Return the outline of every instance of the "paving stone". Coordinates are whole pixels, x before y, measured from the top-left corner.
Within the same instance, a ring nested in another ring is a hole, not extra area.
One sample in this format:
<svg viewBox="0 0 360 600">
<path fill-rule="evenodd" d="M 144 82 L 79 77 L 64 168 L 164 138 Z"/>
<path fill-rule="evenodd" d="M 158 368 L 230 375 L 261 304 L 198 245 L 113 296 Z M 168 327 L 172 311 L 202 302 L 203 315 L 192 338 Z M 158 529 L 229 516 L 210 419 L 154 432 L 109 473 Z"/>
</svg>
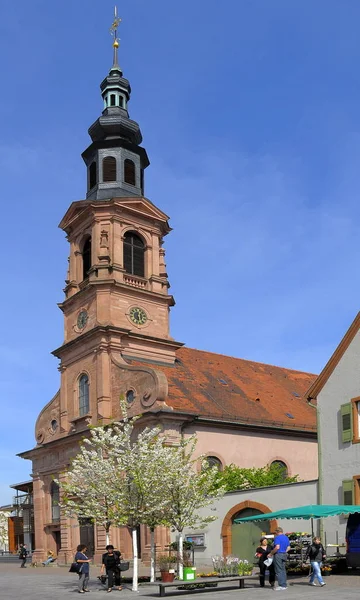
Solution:
<svg viewBox="0 0 360 600">
<path fill-rule="evenodd" d="M 359 598 L 360 576 L 360 571 L 354 571 L 344 575 L 333 575 L 326 578 L 327 585 L 322 588 L 308 586 L 308 579 L 289 579 L 289 586 L 286 591 L 273 592 L 270 587 L 260 588 L 256 580 L 243 590 L 236 588 L 229 590 L 222 589 L 222 584 L 216 591 L 209 588 L 209 591 L 192 593 L 181 592 L 167 593 L 170 599 L 182 597 L 186 600 L 203 597 L 203 600 L 258 600 L 259 595 L 271 598 L 274 594 L 293 600 L 307 600 L 325 594 L 327 600 L 354 600 Z M 25 569 L 20 569 L 19 565 L 5 564 L 0 566 L 0 600 L 9 600 L 61 600 L 75 598 L 77 593 L 77 575 L 69 573 L 67 567 L 47 568 L 33 568 L 29 566 Z M 98 600 L 110 597 L 112 599 L 132 600 L 139 595 L 145 600 L 151 600 L 158 597 L 157 589 L 146 585 L 141 585 L 137 594 L 131 591 L 131 586 L 127 586 L 120 592 L 114 588 L 111 596 L 106 595 L 106 588 L 102 586 L 97 579 L 99 572 L 99 567 L 92 567 L 90 577 L 90 585 L 91 593 L 83 597 L 92 600 Z"/>
</svg>

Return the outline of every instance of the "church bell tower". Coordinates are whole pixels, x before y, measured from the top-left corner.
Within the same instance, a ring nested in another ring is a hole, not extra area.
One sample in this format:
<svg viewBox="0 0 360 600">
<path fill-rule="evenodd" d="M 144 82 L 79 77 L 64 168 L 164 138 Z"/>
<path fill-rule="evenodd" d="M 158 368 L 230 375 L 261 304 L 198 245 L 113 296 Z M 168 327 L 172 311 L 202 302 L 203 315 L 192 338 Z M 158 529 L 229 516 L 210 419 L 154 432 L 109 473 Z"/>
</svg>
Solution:
<svg viewBox="0 0 360 600">
<path fill-rule="evenodd" d="M 100 85 L 103 104 L 102 114 L 89 128 L 91 143 L 82 155 L 87 171 L 87 188 L 86 199 L 72 203 L 59 225 L 65 232 L 70 245 L 70 253 L 64 300 L 60 305 L 65 321 L 65 337 L 63 345 L 53 352 L 61 361 L 61 405 L 63 409 L 63 430 L 66 426 L 73 401 L 70 396 L 78 386 L 77 378 L 82 374 L 92 380 L 92 393 L 96 395 L 99 416 L 110 416 L 111 408 L 106 408 L 106 404 L 111 402 L 111 361 L 115 356 L 117 361 L 129 363 L 136 361 L 170 366 L 175 362 L 175 350 L 181 345 L 173 340 L 169 331 L 169 309 L 175 302 L 170 294 L 165 262 L 164 238 L 171 230 L 166 215 L 144 196 L 144 173 L 149 164 L 146 150 L 141 146 L 142 136 L 138 123 L 130 119 L 128 109 L 131 91 L 129 81 L 124 78 L 118 62 L 118 46 L 117 30 L 120 20 L 115 13 L 113 27 L 113 64 L 107 76 Z"/>
</svg>

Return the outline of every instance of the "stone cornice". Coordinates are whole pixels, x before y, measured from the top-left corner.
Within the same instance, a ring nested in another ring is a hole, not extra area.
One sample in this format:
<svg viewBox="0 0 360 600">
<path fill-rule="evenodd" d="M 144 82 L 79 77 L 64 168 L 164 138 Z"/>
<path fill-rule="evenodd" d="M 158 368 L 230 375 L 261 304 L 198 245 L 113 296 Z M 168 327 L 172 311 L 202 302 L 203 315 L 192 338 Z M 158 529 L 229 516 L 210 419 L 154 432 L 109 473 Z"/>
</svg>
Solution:
<svg viewBox="0 0 360 600">
<path fill-rule="evenodd" d="M 62 355 L 71 348 L 75 348 L 77 346 L 82 346 L 84 342 L 96 337 L 98 338 L 100 334 L 108 336 L 112 334 L 118 337 L 125 335 L 130 338 L 147 340 L 153 342 L 176 349 L 184 345 L 181 343 L 171 339 L 159 338 L 147 335 L 143 333 L 132 331 L 129 329 L 112 326 L 104 326 L 98 325 L 89 331 L 82 334 L 79 337 L 64 344 L 52 352 L 53 355 L 61 359 Z M 119 351 L 118 341 L 112 349 L 113 342 L 109 339 L 105 342 L 111 351 L 113 348 L 115 351 Z"/>
<path fill-rule="evenodd" d="M 60 303 L 58 303 L 58 307 L 64 312 L 68 307 L 71 311 L 72 306 L 78 302 L 81 296 L 80 295 L 88 294 L 91 289 L 95 291 L 98 288 L 102 288 L 106 289 L 115 288 L 122 292 L 126 291 L 130 295 L 139 296 L 139 293 L 146 298 L 150 300 L 156 300 L 156 303 L 160 301 L 169 306 L 174 306 L 175 304 L 174 296 L 145 289 L 132 287 L 132 286 L 118 282 L 114 279 L 103 279 L 105 280 L 88 281 L 85 287 Z M 92 267 L 96 269 L 96 266 Z"/>
</svg>

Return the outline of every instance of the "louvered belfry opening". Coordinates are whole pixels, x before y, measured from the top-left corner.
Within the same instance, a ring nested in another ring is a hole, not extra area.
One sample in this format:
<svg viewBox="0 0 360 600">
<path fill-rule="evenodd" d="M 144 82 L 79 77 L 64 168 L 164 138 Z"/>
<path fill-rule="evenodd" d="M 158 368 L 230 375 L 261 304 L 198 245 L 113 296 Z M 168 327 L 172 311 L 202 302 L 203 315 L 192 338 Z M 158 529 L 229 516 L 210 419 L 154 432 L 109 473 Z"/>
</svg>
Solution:
<svg viewBox="0 0 360 600">
<path fill-rule="evenodd" d="M 124 182 L 134 186 L 136 185 L 135 170 L 135 165 L 133 161 L 129 159 L 125 159 L 124 164 Z"/>
<path fill-rule="evenodd" d="M 89 169 L 89 189 L 93 188 L 96 185 L 97 181 L 97 170 L 96 163 L 95 161 L 91 163 Z"/>
<path fill-rule="evenodd" d="M 87 278 L 88 276 L 88 271 L 90 270 L 91 264 L 91 238 L 89 235 L 85 241 L 83 247 L 82 255 L 83 263 L 83 280 Z"/>
<path fill-rule="evenodd" d="M 116 166 L 116 160 L 114 157 L 108 156 L 103 159 L 103 182 L 112 182 L 116 181 L 117 174 L 116 171 L 117 171 Z"/>
<path fill-rule="evenodd" d="M 140 237 L 136 234 L 132 232 L 126 232 L 124 236 L 124 267 L 126 272 L 130 274 L 139 276 L 144 278 L 145 271 L 144 267 L 145 261 L 145 248 L 144 243 Z"/>
</svg>

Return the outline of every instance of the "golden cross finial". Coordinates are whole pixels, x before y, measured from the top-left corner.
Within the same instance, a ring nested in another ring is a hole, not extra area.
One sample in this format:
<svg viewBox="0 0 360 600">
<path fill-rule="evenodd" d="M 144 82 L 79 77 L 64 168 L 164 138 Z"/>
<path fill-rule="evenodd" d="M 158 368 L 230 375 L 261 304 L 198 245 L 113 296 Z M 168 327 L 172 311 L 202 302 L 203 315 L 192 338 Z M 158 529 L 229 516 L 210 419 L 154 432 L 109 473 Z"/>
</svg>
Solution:
<svg viewBox="0 0 360 600">
<path fill-rule="evenodd" d="M 121 18 L 119 16 L 118 18 L 117 10 L 117 6 L 115 6 L 114 9 L 114 19 L 112 24 L 110 28 L 110 33 L 114 39 L 113 43 L 114 53 L 114 65 L 118 65 L 118 57 L 117 52 L 119 45 L 119 39 L 117 36 L 117 30 L 121 22 Z"/>
</svg>

